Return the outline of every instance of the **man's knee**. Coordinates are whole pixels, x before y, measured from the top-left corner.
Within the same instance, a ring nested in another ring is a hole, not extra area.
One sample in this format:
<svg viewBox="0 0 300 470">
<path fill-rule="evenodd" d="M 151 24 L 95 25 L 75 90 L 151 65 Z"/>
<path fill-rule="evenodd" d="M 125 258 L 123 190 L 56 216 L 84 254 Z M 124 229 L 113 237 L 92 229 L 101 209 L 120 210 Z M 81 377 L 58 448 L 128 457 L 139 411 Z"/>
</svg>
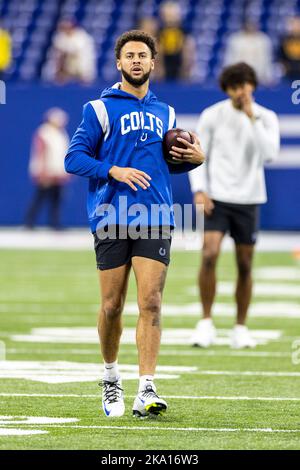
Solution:
<svg viewBox="0 0 300 470">
<path fill-rule="evenodd" d="M 251 259 L 244 258 L 246 259 L 239 259 L 237 262 L 238 271 L 239 277 L 243 279 L 247 279 L 251 274 L 252 264 Z"/>
<path fill-rule="evenodd" d="M 120 317 L 122 313 L 123 308 L 123 304 L 121 300 L 117 299 L 104 299 L 102 304 L 101 311 L 105 316 L 107 320 L 114 320 Z"/>
<path fill-rule="evenodd" d="M 159 324 L 160 320 L 161 304 L 161 293 L 159 292 L 154 291 L 147 294 L 146 293 L 141 297 L 139 299 L 139 305 L 140 315 L 147 315 L 147 316 L 151 315 L 155 324 Z"/>
<path fill-rule="evenodd" d="M 215 269 L 215 268 L 220 251 L 218 247 L 210 246 L 204 246 L 203 250 L 202 259 L 202 264 L 204 268 L 208 270 Z"/>
</svg>

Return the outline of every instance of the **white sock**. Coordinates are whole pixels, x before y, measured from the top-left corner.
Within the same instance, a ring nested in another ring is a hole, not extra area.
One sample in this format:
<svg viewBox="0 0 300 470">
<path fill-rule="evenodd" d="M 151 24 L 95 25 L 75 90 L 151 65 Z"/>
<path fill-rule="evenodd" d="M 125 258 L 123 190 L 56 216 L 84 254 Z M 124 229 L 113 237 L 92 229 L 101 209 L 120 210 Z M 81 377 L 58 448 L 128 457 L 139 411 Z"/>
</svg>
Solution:
<svg viewBox="0 0 300 470">
<path fill-rule="evenodd" d="M 140 392 L 145 389 L 147 385 L 151 385 L 154 390 L 155 390 L 155 387 L 153 382 L 154 378 L 154 376 L 152 375 L 142 375 L 144 376 L 140 376 L 139 381 L 139 389 L 138 391 Z"/>
<path fill-rule="evenodd" d="M 213 322 L 212 318 L 202 318 L 199 323 L 211 326 L 213 326 Z"/>
<path fill-rule="evenodd" d="M 117 361 L 110 363 L 106 363 L 104 360 L 104 380 L 110 381 L 114 381 L 120 377 L 119 371 L 118 369 L 118 365 Z"/>
<path fill-rule="evenodd" d="M 234 327 L 235 332 L 240 333 L 242 333 L 248 330 L 247 326 L 245 325 L 236 324 Z"/>
</svg>

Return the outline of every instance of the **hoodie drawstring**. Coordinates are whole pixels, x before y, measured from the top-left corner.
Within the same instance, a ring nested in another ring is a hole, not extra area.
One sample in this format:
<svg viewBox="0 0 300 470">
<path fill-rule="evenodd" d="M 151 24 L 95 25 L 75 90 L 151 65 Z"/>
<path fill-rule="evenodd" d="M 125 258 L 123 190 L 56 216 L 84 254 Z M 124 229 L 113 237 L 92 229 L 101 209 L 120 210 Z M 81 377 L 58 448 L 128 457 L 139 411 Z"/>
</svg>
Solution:
<svg viewBox="0 0 300 470">
<path fill-rule="evenodd" d="M 143 134 L 144 130 L 144 126 L 145 120 L 144 112 L 146 101 L 145 97 L 143 100 L 143 104 L 141 113 L 140 118 L 140 126 L 139 126 L 137 138 L 135 144 L 135 149 L 138 145 L 138 143 L 140 139 Z M 141 107 L 141 103 L 139 103 L 140 105 Z M 142 126 L 143 124 L 143 128 Z M 141 132 L 142 130 L 142 134 Z"/>
</svg>

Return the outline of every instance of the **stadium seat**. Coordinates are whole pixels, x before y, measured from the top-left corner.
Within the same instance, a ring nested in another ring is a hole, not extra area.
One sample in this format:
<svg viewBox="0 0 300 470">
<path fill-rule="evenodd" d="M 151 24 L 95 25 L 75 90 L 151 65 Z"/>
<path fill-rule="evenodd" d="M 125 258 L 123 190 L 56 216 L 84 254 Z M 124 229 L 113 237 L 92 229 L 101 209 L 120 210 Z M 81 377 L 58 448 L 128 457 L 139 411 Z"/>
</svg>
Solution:
<svg viewBox="0 0 300 470">
<path fill-rule="evenodd" d="M 0 15 L 11 32 L 13 39 L 13 54 L 14 62 L 10 71 L 11 78 L 16 79 L 31 76 L 35 79 L 45 78 L 45 70 L 50 69 L 53 58 L 51 51 L 53 35 L 59 22 L 64 18 L 74 17 L 95 39 L 98 58 L 99 77 L 110 80 L 117 76 L 111 59 L 114 41 L 123 31 L 135 27 L 139 18 L 147 16 L 158 16 L 161 0 L 130 0 L 118 1 L 108 0 L 99 2 L 98 0 L 22 0 L 0 0 Z M 227 39 L 230 34 L 240 29 L 245 15 L 257 21 L 265 32 L 270 35 L 275 49 L 285 29 L 286 18 L 300 12 L 300 0 L 254 0 L 247 2 L 236 0 L 179 0 L 185 28 L 195 37 L 197 48 L 196 67 L 193 79 L 200 81 L 214 79 L 222 61 Z M 44 53 L 36 53 L 39 48 Z"/>
</svg>

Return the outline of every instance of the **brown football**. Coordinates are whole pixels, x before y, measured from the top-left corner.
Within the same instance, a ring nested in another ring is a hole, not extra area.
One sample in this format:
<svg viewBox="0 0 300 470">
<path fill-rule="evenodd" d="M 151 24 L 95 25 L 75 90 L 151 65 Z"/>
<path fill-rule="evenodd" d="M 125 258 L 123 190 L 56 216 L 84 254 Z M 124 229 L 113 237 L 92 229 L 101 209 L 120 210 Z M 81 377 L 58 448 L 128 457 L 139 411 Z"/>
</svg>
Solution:
<svg viewBox="0 0 300 470">
<path fill-rule="evenodd" d="M 164 136 L 163 143 L 163 149 L 164 157 L 167 162 L 176 165 L 184 163 L 179 161 L 174 160 L 172 154 L 169 153 L 173 146 L 181 148 L 186 148 L 184 144 L 176 139 L 179 137 L 188 140 L 192 144 L 194 140 L 191 134 L 187 131 L 178 128 L 174 128 L 166 132 Z"/>
</svg>

